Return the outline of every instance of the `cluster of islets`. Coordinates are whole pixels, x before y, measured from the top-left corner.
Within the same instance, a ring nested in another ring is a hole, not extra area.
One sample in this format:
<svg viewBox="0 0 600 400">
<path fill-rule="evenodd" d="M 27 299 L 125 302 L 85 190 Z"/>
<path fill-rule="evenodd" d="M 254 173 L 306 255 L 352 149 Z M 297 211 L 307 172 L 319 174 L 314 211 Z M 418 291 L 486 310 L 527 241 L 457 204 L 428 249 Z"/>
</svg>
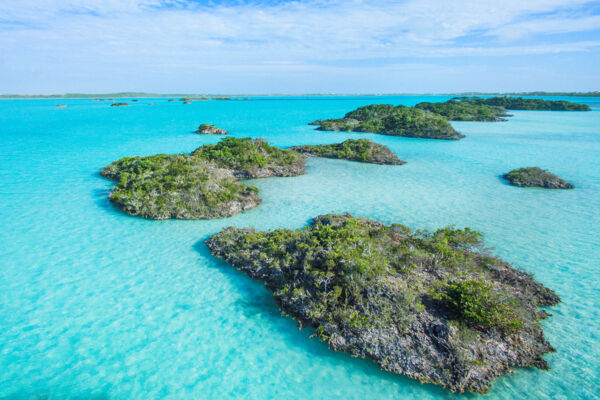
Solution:
<svg viewBox="0 0 600 400">
<path fill-rule="evenodd" d="M 538 307 L 558 304 L 561 300 L 554 292 L 504 261 L 485 253 L 481 233 L 468 229 L 445 228 L 431 233 L 411 230 L 400 224 L 385 225 L 378 222 L 349 215 L 334 214 L 316 217 L 309 226 L 299 230 L 282 229 L 264 233 L 250 228 L 227 228 L 205 242 L 211 252 L 265 285 L 272 292 L 281 311 L 298 321 L 299 326 L 313 326 L 316 335 L 333 349 L 375 361 L 383 369 L 460 392 L 468 391 L 487 392 L 494 379 L 518 367 L 550 368 L 542 356 L 554 350 L 544 337 L 540 321 L 549 315 Z M 226 137 L 216 144 L 201 146 L 190 154 L 127 157 L 114 162 L 101 171 L 102 175 L 118 182 L 109 199 L 127 213 L 153 219 L 191 219 L 227 217 L 260 205 L 258 190 L 239 179 L 296 176 L 305 173 L 306 155 L 380 164 L 400 165 L 405 163 L 386 147 L 366 139 L 348 140 L 338 144 L 297 146 L 289 149 L 277 148 L 260 139 Z M 570 110 L 584 111 L 588 107 L 572 103 L 502 97 L 489 99 L 470 98 L 453 99 L 444 103 L 420 103 L 414 107 L 374 105 L 359 108 L 339 119 L 315 121 L 320 130 L 370 132 L 388 135 L 435 139 L 458 139 L 465 137 L 454 130 L 447 120 L 499 121 L 505 118 L 509 109 Z M 556 188 L 573 188 L 569 183 L 537 167 L 516 169 L 505 175 L 512 185 Z M 229 134 L 214 125 L 202 124 L 196 132 L 203 134 Z"/>
</svg>

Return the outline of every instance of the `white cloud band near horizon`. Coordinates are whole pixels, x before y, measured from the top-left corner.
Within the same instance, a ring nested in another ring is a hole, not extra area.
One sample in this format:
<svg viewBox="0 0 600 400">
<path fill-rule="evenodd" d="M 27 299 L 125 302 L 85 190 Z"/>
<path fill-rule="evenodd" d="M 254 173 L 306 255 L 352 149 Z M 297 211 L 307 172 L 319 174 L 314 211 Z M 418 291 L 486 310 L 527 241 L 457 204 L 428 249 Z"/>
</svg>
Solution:
<svg viewBox="0 0 600 400">
<path fill-rule="evenodd" d="M 188 87 L 189 91 L 236 92 L 288 92 L 318 92 L 381 91 L 398 92 L 416 88 L 413 81 L 426 78 L 413 65 L 425 65 L 429 74 L 446 74 L 427 82 L 422 91 L 493 89 L 480 87 L 492 76 L 513 84 L 544 85 L 549 89 L 557 87 L 555 78 L 572 70 L 571 64 L 589 60 L 576 81 L 561 84 L 598 90 L 599 81 L 590 71 L 599 64 L 600 42 L 600 2 L 581 0 L 531 0 L 527 1 L 449 0 L 372 1 L 214 2 L 196 2 L 180 0 L 106 0 L 100 1 L 0 0 L 0 91 L 39 92 L 113 89 L 159 91 L 175 91 Z M 536 78 L 529 81 L 503 73 L 502 66 L 507 69 L 527 67 Z M 538 56 L 539 65 L 527 65 L 519 58 Z M 472 70 L 468 76 L 452 71 L 453 67 Z M 389 78 L 364 76 L 387 73 Z M 455 83 L 440 86 L 452 78 Z"/>
</svg>

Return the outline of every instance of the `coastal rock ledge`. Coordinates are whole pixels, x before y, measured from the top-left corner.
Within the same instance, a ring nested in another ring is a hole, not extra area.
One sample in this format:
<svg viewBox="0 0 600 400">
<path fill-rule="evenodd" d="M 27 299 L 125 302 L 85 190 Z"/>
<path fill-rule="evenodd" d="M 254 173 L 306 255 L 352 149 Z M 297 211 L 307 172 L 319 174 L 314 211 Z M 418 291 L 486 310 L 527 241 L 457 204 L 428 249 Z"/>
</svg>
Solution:
<svg viewBox="0 0 600 400">
<path fill-rule="evenodd" d="M 452 391 L 487 392 L 493 380 L 517 367 L 550 368 L 541 355 L 555 350 L 544 338 L 540 320 L 549 315 L 537 307 L 554 305 L 560 302 L 560 297 L 527 274 L 486 253 L 479 233 L 468 229 L 445 228 L 432 233 L 411 230 L 400 224 L 385 225 L 375 221 L 346 214 L 333 214 L 316 217 L 309 226 L 299 230 L 281 229 L 269 232 L 228 227 L 205 242 L 212 253 L 253 278 L 262 281 L 273 294 L 278 308 L 298 321 L 300 327 L 307 325 L 315 328 L 314 335 L 328 343 L 330 349 L 373 360 L 385 370 L 442 386 Z"/>
</svg>

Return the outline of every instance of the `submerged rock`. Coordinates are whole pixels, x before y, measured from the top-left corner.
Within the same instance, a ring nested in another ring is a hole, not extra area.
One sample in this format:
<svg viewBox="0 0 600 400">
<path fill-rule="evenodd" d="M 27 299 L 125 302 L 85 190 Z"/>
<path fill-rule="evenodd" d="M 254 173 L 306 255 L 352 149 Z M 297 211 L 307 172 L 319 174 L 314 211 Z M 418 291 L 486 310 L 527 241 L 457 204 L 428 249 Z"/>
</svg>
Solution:
<svg viewBox="0 0 600 400">
<path fill-rule="evenodd" d="M 285 313 L 297 320 L 300 327 L 307 325 L 315 328 L 315 336 L 328 343 L 330 348 L 375 361 L 382 369 L 441 386 L 453 391 L 487 392 L 495 378 L 511 372 L 514 367 L 550 368 L 541 355 L 555 350 L 545 339 L 539 320 L 549 315 L 537 307 L 559 304 L 560 297 L 527 274 L 512 267 L 507 263 L 482 251 L 481 234 L 468 229 L 441 229 L 433 233 L 414 231 L 400 224 L 385 225 L 368 219 L 333 214 L 316 217 L 309 226 L 299 230 L 281 229 L 270 232 L 228 227 L 205 242 L 212 253 L 253 278 L 261 281 L 273 292 L 276 304 Z"/>
<path fill-rule="evenodd" d="M 300 175 L 306 173 L 304 167 L 307 157 L 292 150 L 282 149 L 269 145 L 266 141 L 259 139 L 226 137 L 216 144 L 202 146 L 192 152 L 192 156 L 209 161 L 220 167 L 232 170 L 235 176 L 242 178 L 260 178 L 276 176 L 286 177 Z"/>
<path fill-rule="evenodd" d="M 229 134 L 227 130 L 219 128 L 214 125 L 208 124 L 201 124 L 195 132 L 195 133 L 202 134 L 216 134 L 220 135 Z"/>
<path fill-rule="evenodd" d="M 405 164 L 405 161 L 399 160 L 395 153 L 385 146 L 379 144 L 366 139 L 361 139 L 357 140 L 349 139 L 341 143 L 322 145 L 308 145 L 291 147 L 291 149 L 308 155 L 330 158 L 343 159 L 368 163 L 399 165 Z"/>
<path fill-rule="evenodd" d="M 385 135 L 435 139 L 454 140 L 460 139 L 465 136 L 457 132 L 443 116 L 413 107 L 397 106 L 386 104 L 377 104 L 361 107 L 348 113 L 341 119 L 318 120 L 309 124 L 314 125 L 319 125 L 318 130 L 327 131 L 346 131 L 379 133 Z"/>
<path fill-rule="evenodd" d="M 516 169 L 502 176 L 509 181 L 511 185 L 523 187 L 539 187 L 555 189 L 574 189 L 573 185 L 557 176 L 549 172 L 538 167 L 528 167 L 524 168 Z"/>
</svg>

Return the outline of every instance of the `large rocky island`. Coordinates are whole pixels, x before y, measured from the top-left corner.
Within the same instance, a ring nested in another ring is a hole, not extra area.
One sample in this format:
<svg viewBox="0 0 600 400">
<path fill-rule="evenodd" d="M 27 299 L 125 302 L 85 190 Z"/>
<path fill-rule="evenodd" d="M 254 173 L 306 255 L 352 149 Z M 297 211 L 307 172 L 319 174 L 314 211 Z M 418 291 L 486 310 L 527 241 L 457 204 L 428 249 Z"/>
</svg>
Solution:
<svg viewBox="0 0 600 400">
<path fill-rule="evenodd" d="M 511 372 L 514 367 L 550 368 L 542 356 L 554 350 L 545 338 L 539 321 L 549 315 L 537 307 L 559 304 L 560 297 L 527 274 L 512 267 L 507 263 L 482 251 L 481 234 L 468 229 L 441 229 L 432 233 L 412 230 L 396 223 L 388 226 L 378 222 L 349 215 L 332 214 L 316 217 L 309 226 L 299 230 L 280 229 L 270 232 L 229 227 L 205 241 L 212 253 L 253 278 L 262 281 L 273 294 L 278 308 L 298 321 L 299 326 L 313 326 L 316 335 L 333 349 L 375 361 L 381 368 L 425 382 L 437 384 L 453 391 L 486 392 L 495 378 Z"/>
<path fill-rule="evenodd" d="M 574 189 L 573 185 L 557 176 L 549 172 L 538 167 L 526 167 L 513 170 L 503 176 L 503 177 L 509 181 L 511 185 L 523 187 L 540 187 L 554 189 Z"/>
<path fill-rule="evenodd" d="M 385 146 L 366 139 L 349 139 L 341 143 L 321 145 L 308 145 L 291 147 L 291 149 L 307 155 L 329 158 L 342 159 L 367 163 L 397 165 L 405 164 L 405 161 L 400 160 L 395 153 Z"/>
<path fill-rule="evenodd" d="M 419 138 L 453 140 L 461 139 L 465 136 L 457 132 L 443 116 L 413 107 L 395 106 L 388 104 L 376 104 L 359 108 L 346 114 L 344 118 L 339 119 L 319 120 L 312 122 L 311 125 L 319 125 L 318 130 L 327 131 L 345 131 L 378 133 L 386 135 Z"/>
<path fill-rule="evenodd" d="M 305 173 L 304 166 L 306 157 L 294 151 L 276 148 L 259 139 L 253 140 L 249 139 L 226 138 L 216 145 L 205 145 L 195 150 L 192 154 L 167 155 L 163 154 L 144 157 L 125 157 L 110 164 L 101 171 L 102 176 L 118 181 L 117 185 L 109 196 L 110 200 L 128 214 L 153 219 L 207 219 L 231 216 L 259 205 L 262 201 L 258 196 L 258 189 L 239 182 L 237 178 L 244 177 L 292 176 Z"/>
</svg>

